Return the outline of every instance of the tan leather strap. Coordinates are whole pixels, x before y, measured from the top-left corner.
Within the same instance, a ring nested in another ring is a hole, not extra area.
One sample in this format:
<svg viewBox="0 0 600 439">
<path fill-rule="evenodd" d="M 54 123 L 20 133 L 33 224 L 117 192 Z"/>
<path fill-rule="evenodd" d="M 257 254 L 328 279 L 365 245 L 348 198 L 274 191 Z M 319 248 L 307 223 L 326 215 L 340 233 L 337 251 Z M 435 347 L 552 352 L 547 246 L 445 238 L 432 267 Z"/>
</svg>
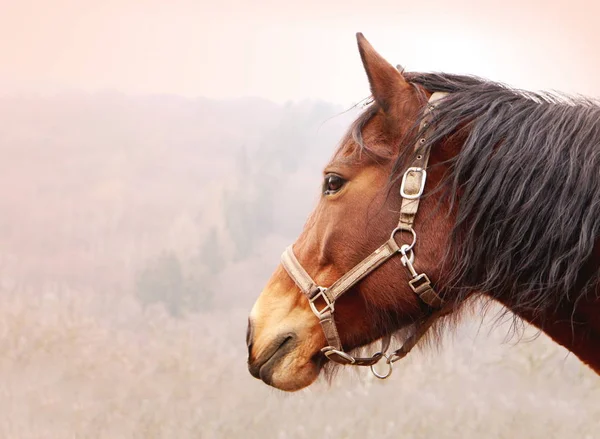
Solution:
<svg viewBox="0 0 600 439">
<path fill-rule="evenodd" d="M 323 292 L 327 297 L 330 302 L 334 302 L 349 289 L 398 252 L 399 247 L 392 237 L 390 239 L 359 263 L 347 272 L 328 288 L 322 288 Z M 295 281 L 305 295 L 310 299 L 317 293 L 319 288 L 304 269 L 297 259 L 290 245 L 282 255 L 282 262 L 284 267 L 288 273 Z"/>
<path fill-rule="evenodd" d="M 403 176 L 400 192 L 402 199 L 398 227 L 392 231 L 390 238 L 385 243 L 347 272 L 328 288 L 319 286 L 306 271 L 297 259 L 290 245 L 283 254 L 281 260 L 284 269 L 308 299 L 312 310 L 318 318 L 329 345 L 322 350 L 328 358 L 339 363 L 366 366 L 372 366 L 385 356 L 391 374 L 391 364 L 408 353 L 434 322 L 443 313 L 440 309 L 444 303 L 441 297 L 435 292 L 427 275 L 423 273 L 419 274 L 413 266 L 414 256 L 413 248 L 416 242 L 416 233 L 412 227 L 426 182 L 426 170 L 431 148 L 422 148 L 426 143 L 426 139 L 422 136 L 415 145 L 415 157 Z M 409 270 L 411 277 L 409 285 L 413 292 L 425 303 L 436 310 L 419 325 L 417 330 L 402 347 L 389 356 L 385 353 L 389 344 L 389 337 L 384 337 L 381 351 L 368 358 L 356 358 L 344 352 L 334 319 L 335 301 L 364 278 L 396 254 L 402 254 L 402 264 Z M 420 133 L 424 133 L 430 121 L 430 113 L 435 107 L 434 102 L 444 97 L 446 93 L 434 93 L 429 101 L 420 126 Z M 412 243 L 399 246 L 396 240 L 396 234 L 402 232 L 410 232 L 413 238 Z M 384 378 L 390 375 L 380 376 L 372 369 L 377 377 Z"/>
<path fill-rule="evenodd" d="M 422 147 L 426 142 L 426 137 L 420 137 L 417 141 L 414 148 L 415 153 L 420 152 L 415 157 L 410 166 L 404 174 L 401 189 L 402 202 L 400 214 L 399 226 L 408 227 L 412 227 L 419 205 L 421 195 L 424 189 L 426 178 L 426 171 L 431 149 Z M 428 102 L 426 110 L 420 125 L 420 133 L 424 133 L 430 122 L 430 114 L 435 108 L 435 103 L 447 95 L 447 93 L 437 93 L 432 94 Z"/>
<path fill-rule="evenodd" d="M 450 310 L 437 310 L 417 325 L 415 332 L 405 341 L 401 347 L 393 352 L 388 358 L 389 363 L 393 363 L 405 357 L 438 319 L 442 316 L 448 314 Z"/>
<path fill-rule="evenodd" d="M 288 275 L 293 279 L 296 284 L 309 299 L 316 294 L 318 288 L 316 284 L 297 259 L 290 245 L 282 255 L 281 262 Z"/>
<path fill-rule="evenodd" d="M 297 259 L 290 245 L 282 255 L 282 264 L 288 274 L 307 297 L 313 311 L 318 317 L 330 347 L 340 351 L 342 347 L 333 316 L 335 301 L 357 283 L 393 256 L 398 253 L 399 248 L 392 236 L 390 239 L 340 278 L 328 288 L 320 287 L 316 283 L 304 269 Z"/>
</svg>

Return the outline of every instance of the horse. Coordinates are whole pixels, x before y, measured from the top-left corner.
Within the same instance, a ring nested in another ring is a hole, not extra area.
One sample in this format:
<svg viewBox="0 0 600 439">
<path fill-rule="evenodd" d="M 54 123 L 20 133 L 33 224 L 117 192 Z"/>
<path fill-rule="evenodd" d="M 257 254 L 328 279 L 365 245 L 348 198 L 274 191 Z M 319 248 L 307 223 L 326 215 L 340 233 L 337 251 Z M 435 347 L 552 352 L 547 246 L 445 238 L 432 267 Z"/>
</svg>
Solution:
<svg viewBox="0 0 600 439">
<path fill-rule="evenodd" d="M 369 366 L 378 377 L 385 378 L 392 372 L 392 365 L 435 329 L 458 323 L 461 311 L 480 298 L 500 303 L 517 317 L 540 329 L 600 375 L 600 106 L 591 99 L 550 93 L 524 91 L 473 76 L 438 73 L 413 73 L 390 65 L 359 32 L 356 41 L 369 84 L 372 97 L 365 111 L 357 118 L 324 169 L 320 198 L 296 242 L 288 248 L 251 310 L 246 337 L 249 373 L 267 384 L 284 391 L 296 391 L 313 383 L 324 369 L 337 365 Z M 370 357 L 359 357 L 354 353 L 381 339 L 381 349 Z M 405 343 L 394 352 L 388 352 L 392 335 Z"/>
</svg>

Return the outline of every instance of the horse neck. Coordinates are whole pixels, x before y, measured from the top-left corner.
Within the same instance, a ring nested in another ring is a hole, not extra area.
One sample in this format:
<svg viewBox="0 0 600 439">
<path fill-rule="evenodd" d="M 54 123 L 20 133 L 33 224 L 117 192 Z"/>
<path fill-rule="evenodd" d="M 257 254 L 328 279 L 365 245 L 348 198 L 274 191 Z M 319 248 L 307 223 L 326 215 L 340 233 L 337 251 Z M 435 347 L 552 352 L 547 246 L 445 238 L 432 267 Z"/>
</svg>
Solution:
<svg viewBox="0 0 600 439">
<path fill-rule="evenodd" d="M 579 359 L 593 369 L 596 373 L 600 374 L 600 287 L 598 287 L 593 295 L 592 292 L 576 303 L 571 301 L 565 301 L 556 309 L 549 309 L 543 313 L 526 310 L 515 310 L 516 314 L 523 319 L 541 330 L 556 342 L 575 354 Z M 512 311 L 510 301 L 499 298 L 500 302 Z"/>
</svg>

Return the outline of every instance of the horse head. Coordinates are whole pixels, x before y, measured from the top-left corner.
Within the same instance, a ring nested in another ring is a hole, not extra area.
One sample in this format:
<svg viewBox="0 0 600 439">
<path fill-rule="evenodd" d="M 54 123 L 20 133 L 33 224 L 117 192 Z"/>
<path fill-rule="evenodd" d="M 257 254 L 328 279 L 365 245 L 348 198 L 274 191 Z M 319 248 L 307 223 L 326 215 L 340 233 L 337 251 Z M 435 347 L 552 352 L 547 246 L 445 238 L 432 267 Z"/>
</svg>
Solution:
<svg viewBox="0 0 600 439">
<path fill-rule="evenodd" d="M 311 384 L 319 374 L 323 363 L 330 359 L 344 360 L 344 352 L 367 345 L 422 320 L 432 313 L 430 304 L 420 298 L 410 286 L 411 274 L 404 266 L 399 250 L 401 246 L 413 244 L 407 257 L 418 255 L 414 267 L 436 280 L 440 276 L 440 261 L 451 224 L 449 216 L 435 213 L 439 198 L 439 193 L 422 199 L 419 209 L 419 218 L 436 218 L 435 221 L 420 221 L 402 231 L 397 229 L 403 198 L 399 194 L 405 181 L 391 178 L 401 155 L 409 160 L 414 148 L 410 141 L 420 130 L 418 128 L 431 93 L 405 79 L 403 74 L 379 55 L 361 34 L 358 34 L 358 47 L 369 82 L 374 102 L 354 124 L 323 171 L 321 196 L 297 241 L 287 252 L 313 286 L 330 286 L 389 241 L 393 248 L 389 253 L 398 253 L 398 257 L 390 257 L 356 282 L 335 302 L 335 313 L 326 295 L 315 289 L 310 296 L 319 296 L 309 301 L 300 287 L 302 280 L 291 278 L 289 265 L 279 265 L 257 300 L 248 319 L 249 370 L 256 378 L 283 390 L 297 390 Z M 432 167 L 426 181 L 426 187 L 417 187 L 422 193 L 437 183 L 444 173 L 444 166 Z M 333 329 L 324 332 L 320 324 L 325 320 L 319 313 L 330 306 L 329 322 L 333 323 Z M 335 350 L 339 355 L 325 355 L 323 349 L 335 342 L 328 340 L 327 333 L 340 340 Z M 447 150 L 434 151 L 429 159 L 430 164 L 443 163 Z M 425 186 L 425 177 L 417 172 L 409 175 Z M 413 240 L 411 228 L 419 240 Z"/>
</svg>

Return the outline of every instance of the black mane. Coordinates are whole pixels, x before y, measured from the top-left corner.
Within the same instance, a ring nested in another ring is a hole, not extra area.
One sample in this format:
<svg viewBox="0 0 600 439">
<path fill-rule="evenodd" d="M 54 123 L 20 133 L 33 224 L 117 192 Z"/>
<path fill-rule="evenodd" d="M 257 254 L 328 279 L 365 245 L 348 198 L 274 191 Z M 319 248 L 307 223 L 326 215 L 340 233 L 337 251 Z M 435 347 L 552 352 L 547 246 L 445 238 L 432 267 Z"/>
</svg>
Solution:
<svg viewBox="0 0 600 439">
<path fill-rule="evenodd" d="M 590 260 L 600 233 L 600 106 L 589 99 L 521 91 L 474 77 L 442 74 L 404 73 L 407 80 L 431 92 L 440 91 L 451 93 L 437 107 L 428 141 L 432 148 L 451 136 L 462 135 L 466 139 L 459 152 L 449 163 L 449 172 L 441 185 L 457 215 L 446 262 L 451 276 L 444 290 L 452 297 L 463 298 L 480 291 L 509 302 L 515 311 L 539 312 L 557 306 L 565 300 L 578 301 L 598 283 L 599 267 Z M 395 167 L 395 177 L 402 174 L 406 157 L 399 157 Z M 409 139 L 406 145 L 412 145 L 415 139 Z"/>
</svg>

